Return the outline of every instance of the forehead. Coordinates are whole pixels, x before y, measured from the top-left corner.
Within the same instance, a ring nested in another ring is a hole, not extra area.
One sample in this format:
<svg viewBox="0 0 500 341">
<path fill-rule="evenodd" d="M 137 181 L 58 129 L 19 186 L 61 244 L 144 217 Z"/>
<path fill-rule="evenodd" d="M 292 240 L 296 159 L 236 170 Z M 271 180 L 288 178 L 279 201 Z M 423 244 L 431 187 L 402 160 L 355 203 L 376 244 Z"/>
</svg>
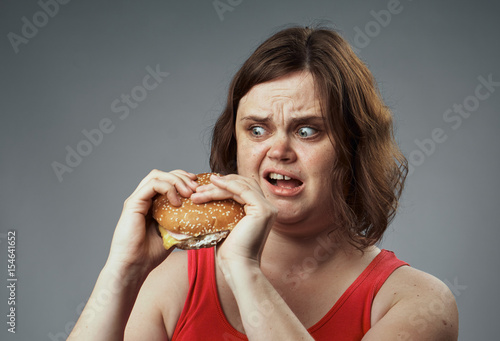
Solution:
<svg viewBox="0 0 500 341">
<path fill-rule="evenodd" d="M 312 110 L 317 111 L 320 105 L 320 102 L 315 90 L 315 85 L 313 77 L 309 72 L 296 72 L 271 81 L 259 84 L 254 86 L 250 90 L 240 101 L 238 111 L 246 112 L 246 109 L 259 109 L 267 111 L 271 111 L 276 107 L 286 106 L 294 111 Z"/>
</svg>

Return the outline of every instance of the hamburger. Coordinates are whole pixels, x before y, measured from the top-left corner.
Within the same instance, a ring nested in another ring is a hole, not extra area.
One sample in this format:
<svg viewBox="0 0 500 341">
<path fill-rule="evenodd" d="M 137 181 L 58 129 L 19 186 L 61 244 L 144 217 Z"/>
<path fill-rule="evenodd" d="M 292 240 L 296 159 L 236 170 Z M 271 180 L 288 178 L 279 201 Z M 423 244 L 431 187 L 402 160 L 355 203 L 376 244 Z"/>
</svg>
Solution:
<svg viewBox="0 0 500 341">
<path fill-rule="evenodd" d="M 181 197 L 181 206 L 175 206 L 171 205 L 166 195 L 159 195 L 153 202 L 152 214 L 154 219 L 158 222 L 158 227 L 165 249 L 169 249 L 174 245 L 178 248 L 186 250 L 192 249 L 196 249 L 214 246 L 226 237 L 229 233 L 245 215 L 244 209 L 242 205 L 231 199 L 213 201 L 202 204 L 195 204 L 188 198 Z M 200 185 L 205 185 L 210 183 L 210 176 L 216 173 L 203 173 L 197 175 L 197 183 Z"/>
</svg>

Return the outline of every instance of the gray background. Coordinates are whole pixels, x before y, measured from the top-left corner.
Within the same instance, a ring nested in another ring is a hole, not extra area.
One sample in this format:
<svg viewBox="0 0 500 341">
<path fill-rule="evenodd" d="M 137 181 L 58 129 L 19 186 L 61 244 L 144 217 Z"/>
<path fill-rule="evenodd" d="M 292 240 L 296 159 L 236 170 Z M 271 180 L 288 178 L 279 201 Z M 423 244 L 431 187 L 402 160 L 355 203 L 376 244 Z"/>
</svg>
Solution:
<svg viewBox="0 0 500 341">
<path fill-rule="evenodd" d="M 470 115 L 456 130 L 442 115 L 455 104 L 475 105 L 473 96 L 481 75 L 500 82 L 499 9 L 498 1 L 402 1 L 390 21 L 379 25 L 371 11 L 387 10 L 390 1 L 222 1 L 234 5 L 219 17 L 211 1 L 72 1 L 59 7 L 59 11 L 44 24 L 37 1 L 0 1 L 0 79 L 1 145 L 0 316 L 0 339 L 63 340 L 71 329 L 107 257 L 111 237 L 125 199 L 152 168 L 167 170 L 180 168 L 195 172 L 208 171 L 209 131 L 222 106 L 229 79 L 259 42 L 286 24 L 308 24 L 323 20 L 332 23 L 354 46 L 375 75 L 383 95 L 395 114 L 397 139 L 406 155 L 413 155 L 414 172 L 409 176 L 399 215 L 389 229 L 381 246 L 395 251 L 400 258 L 446 282 L 456 295 L 461 317 L 460 340 L 497 340 L 500 301 L 498 292 L 499 230 L 498 216 L 500 121 L 499 115 L 500 87 L 494 87 L 488 99 L 478 100 Z M 65 163 L 67 145 L 74 149 L 86 138 L 81 131 L 96 129 L 103 118 L 110 119 L 115 128 L 60 182 L 51 166 L 53 162 Z M 170 73 L 125 119 L 111 110 L 111 102 L 141 85 L 148 66 Z M 6 231 L 17 230 L 17 334 L 7 333 L 7 262 Z M 16 54 L 7 34 L 22 34 L 23 16 L 32 22 L 34 14 L 41 27 Z M 435 128 L 440 128 L 448 138 L 419 160 L 417 140 L 430 139 Z M 360 39 L 359 31 L 370 32 L 369 41 Z"/>
</svg>

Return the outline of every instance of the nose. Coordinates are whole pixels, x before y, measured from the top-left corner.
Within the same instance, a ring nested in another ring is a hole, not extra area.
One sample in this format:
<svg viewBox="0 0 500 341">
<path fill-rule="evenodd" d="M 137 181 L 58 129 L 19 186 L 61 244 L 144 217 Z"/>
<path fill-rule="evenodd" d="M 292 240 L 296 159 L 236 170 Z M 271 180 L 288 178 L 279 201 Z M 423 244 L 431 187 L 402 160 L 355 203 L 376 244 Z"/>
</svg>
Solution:
<svg viewBox="0 0 500 341">
<path fill-rule="evenodd" d="M 270 145 L 266 156 L 275 161 L 290 163 L 295 161 L 297 157 L 295 152 L 293 148 L 289 137 L 285 135 L 278 134 L 278 135 L 271 138 Z"/>
</svg>

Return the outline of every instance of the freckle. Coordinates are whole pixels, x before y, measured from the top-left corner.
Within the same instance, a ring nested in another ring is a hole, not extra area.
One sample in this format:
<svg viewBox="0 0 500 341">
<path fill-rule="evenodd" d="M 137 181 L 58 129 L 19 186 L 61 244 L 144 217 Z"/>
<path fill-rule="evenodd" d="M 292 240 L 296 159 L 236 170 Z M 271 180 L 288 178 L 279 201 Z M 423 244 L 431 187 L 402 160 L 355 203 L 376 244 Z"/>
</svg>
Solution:
<svg viewBox="0 0 500 341">
<path fill-rule="evenodd" d="M 447 322 L 444 320 L 442 320 L 442 323 L 445 325 L 447 325 Z"/>
</svg>

